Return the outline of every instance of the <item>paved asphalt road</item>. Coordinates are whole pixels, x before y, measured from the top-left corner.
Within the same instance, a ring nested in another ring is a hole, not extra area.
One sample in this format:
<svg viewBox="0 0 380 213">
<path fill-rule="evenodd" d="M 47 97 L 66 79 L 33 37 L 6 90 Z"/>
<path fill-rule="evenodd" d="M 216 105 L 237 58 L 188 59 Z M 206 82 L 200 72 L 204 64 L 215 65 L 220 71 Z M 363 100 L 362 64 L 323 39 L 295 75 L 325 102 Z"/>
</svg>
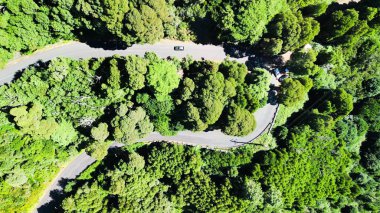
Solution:
<svg viewBox="0 0 380 213">
<path fill-rule="evenodd" d="M 198 132 L 184 131 L 180 132 L 175 136 L 162 136 L 158 133 L 155 132 L 144 138 L 140 140 L 141 142 L 150 141 L 166 141 L 184 144 L 204 147 L 207 148 L 229 148 L 242 145 L 250 141 L 256 137 L 265 130 L 268 125 L 272 122 L 276 109 L 277 105 L 271 105 L 269 104 L 254 113 L 256 119 L 257 125 L 256 129 L 250 134 L 246 136 L 242 137 L 238 137 L 230 136 L 226 135 L 219 130 L 215 130 L 206 132 Z"/>
<path fill-rule="evenodd" d="M 10 62 L 4 69 L 0 71 L 0 85 L 11 82 L 16 72 L 25 68 L 38 61 L 48 61 L 56 57 L 68 57 L 76 59 L 98 57 L 105 57 L 115 55 L 129 55 L 134 54 L 142 56 L 147 52 L 154 52 L 162 58 L 171 57 L 183 58 L 189 55 L 195 59 L 200 59 L 204 58 L 210 60 L 221 61 L 227 57 L 223 48 L 219 46 L 194 44 L 196 43 L 164 40 L 156 44 L 135 45 L 125 50 L 106 50 L 98 48 L 93 48 L 83 43 L 76 42 L 72 42 L 54 47 L 44 49 L 29 56 L 24 56 Z M 241 145 L 257 136 L 272 122 L 277 106 L 269 104 L 258 110 L 255 114 L 257 125 L 256 130 L 249 135 L 244 137 L 238 137 L 228 136 L 217 130 L 206 132 L 196 132 L 184 131 L 175 136 L 166 137 L 154 132 L 140 141 L 167 141 L 212 148 L 228 148 Z M 62 170 L 50 186 L 46 190 L 44 196 L 39 200 L 38 208 L 51 201 L 50 192 L 54 190 L 60 190 L 59 182 L 63 179 L 73 179 L 96 160 L 84 153 L 75 158 L 69 165 Z M 185 51 L 174 51 L 173 48 L 177 44 L 185 47 Z M 236 59 L 230 58 L 243 63 L 248 60 L 246 58 Z"/>
<path fill-rule="evenodd" d="M 210 60 L 221 61 L 226 57 L 226 55 L 223 48 L 219 46 L 197 44 L 190 42 L 184 42 L 164 40 L 154 45 L 147 44 L 141 45 L 134 45 L 124 50 L 106 50 L 99 48 L 93 48 L 83 43 L 77 42 L 73 42 L 53 48 L 47 48 L 46 50 L 38 51 L 32 55 L 28 56 L 24 56 L 9 63 L 7 67 L 0 71 L 0 85 L 11 81 L 15 73 L 19 70 L 21 70 L 38 61 L 48 61 L 56 57 L 68 57 L 76 59 L 98 57 L 104 57 L 111 56 L 116 54 L 121 55 L 129 55 L 133 54 L 142 56 L 147 52 L 154 52 L 159 56 L 163 58 L 170 56 L 180 58 L 187 57 L 185 56 L 190 55 L 195 59 L 200 59 L 203 57 Z M 176 45 L 180 45 L 185 47 L 185 51 L 174 51 L 173 47 Z M 237 59 L 242 62 L 246 61 L 247 58 Z"/>
</svg>

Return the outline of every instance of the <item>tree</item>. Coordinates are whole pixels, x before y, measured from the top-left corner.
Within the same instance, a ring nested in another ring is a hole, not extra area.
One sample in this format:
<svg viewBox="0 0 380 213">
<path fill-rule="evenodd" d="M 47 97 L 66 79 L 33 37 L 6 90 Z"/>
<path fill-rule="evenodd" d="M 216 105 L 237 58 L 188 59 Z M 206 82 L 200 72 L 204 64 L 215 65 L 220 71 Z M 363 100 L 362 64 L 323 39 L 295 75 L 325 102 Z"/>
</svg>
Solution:
<svg viewBox="0 0 380 213">
<path fill-rule="evenodd" d="M 228 135 L 241 136 L 247 135 L 252 132 L 256 127 L 256 122 L 254 116 L 247 110 L 233 105 L 228 108 L 227 118 L 226 119 L 226 123 L 223 127 L 222 131 Z"/>
<path fill-rule="evenodd" d="M 27 182 L 28 179 L 25 173 L 22 169 L 14 169 L 12 173 L 7 175 L 5 182 L 13 187 L 20 187 Z"/>
<path fill-rule="evenodd" d="M 152 43 L 164 37 L 164 32 L 162 20 L 160 20 L 156 12 L 150 7 L 146 5 L 142 5 L 140 10 L 133 8 L 127 17 L 128 23 L 126 24 L 126 28 L 132 35 L 136 35 L 136 38 L 132 38 L 127 42 L 131 43 L 136 41 L 143 43 Z"/>
<path fill-rule="evenodd" d="M 361 160 L 365 168 L 375 176 L 379 176 L 380 174 L 380 139 L 379 134 L 375 134 L 374 136 L 370 137 L 366 143 L 370 145 L 369 146 L 363 148 L 362 160 Z"/>
<path fill-rule="evenodd" d="M 320 16 L 325 13 L 328 7 L 330 2 L 324 2 L 322 3 L 310 5 L 306 7 L 302 10 L 304 15 L 305 13 L 307 17 L 308 16 L 316 17 Z"/>
<path fill-rule="evenodd" d="M 176 194 L 179 198 L 183 199 L 185 203 L 191 203 L 185 208 L 192 211 L 196 210 L 205 212 L 216 211 L 221 211 L 224 209 L 233 209 L 234 203 L 228 191 L 228 183 L 224 184 L 219 188 L 218 188 L 213 180 L 207 175 L 202 172 L 198 172 L 184 177 L 183 181 L 178 184 L 178 190 Z"/>
<path fill-rule="evenodd" d="M 125 27 L 127 32 L 124 39 L 126 41 L 130 44 L 134 42 L 145 43 L 153 43 L 164 37 L 164 25 L 172 21 L 169 12 L 169 8 L 167 2 L 164 0 L 159 0 L 154 2 L 148 1 L 141 1 L 137 7 L 137 5 L 126 15 L 125 22 L 126 22 Z M 135 36 L 133 37 L 129 35 Z"/>
<path fill-rule="evenodd" d="M 71 211 L 85 211 L 100 212 L 108 209 L 113 212 L 117 211 L 126 212 L 142 211 L 147 212 L 173 212 L 173 203 L 169 201 L 168 195 L 166 193 L 168 190 L 168 186 L 160 182 L 154 174 L 145 169 L 145 161 L 143 157 L 136 153 L 131 153 L 125 153 L 129 158 L 125 161 L 118 159 L 112 159 L 113 167 L 109 168 L 104 167 L 104 162 L 98 169 L 105 175 L 102 177 L 94 175 L 95 183 L 80 184 L 79 189 L 74 191 L 73 195 L 65 199 L 63 203 L 64 210 Z M 112 197 L 118 197 L 118 203 L 112 203 Z M 99 189 L 99 194 L 95 195 L 93 193 Z M 106 181 L 110 184 L 101 184 Z M 78 200 L 82 203 L 77 203 Z"/>
<path fill-rule="evenodd" d="M 113 101 L 117 101 L 121 99 L 125 96 L 126 92 L 121 88 L 121 73 L 118 67 L 118 61 L 115 57 L 109 61 L 109 76 L 106 84 L 102 84 L 101 86 L 104 91 L 105 91 L 106 97 L 110 99 L 113 103 Z"/>
<path fill-rule="evenodd" d="M 127 45 L 131 45 L 134 43 L 152 43 L 157 41 L 163 37 L 168 23 L 172 22 L 172 18 L 169 12 L 170 5 L 164 0 L 158 0 L 153 3 L 149 1 L 135 1 L 113 0 L 90 0 L 88 1 L 80 0 L 75 4 L 76 14 L 81 22 L 81 26 L 80 30 L 93 32 L 97 37 L 102 38 L 102 36 L 111 36 L 126 43 Z"/>
<path fill-rule="evenodd" d="M 361 118 L 356 116 L 352 118 L 354 119 L 345 118 L 336 122 L 334 130 L 337 134 L 337 136 L 346 142 L 346 146 L 348 151 L 357 155 L 359 155 L 360 149 L 361 146 L 363 141 L 362 142 L 363 138 L 367 133 L 368 129 L 368 124 Z"/>
<path fill-rule="evenodd" d="M 94 140 L 101 142 L 103 142 L 108 138 L 109 134 L 108 129 L 108 125 L 105 123 L 101 123 L 97 126 L 99 127 L 93 127 L 91 130 L 91 135 Z"/>
<path fill-rule="evenodd" d="M 86 148 L 86 152 L 92 157 L 99 161 L 103 160 L 108 153 L 108 150 L 112 142 L 110 141 L 101 141 L 97 140 L 92 143 L 87 147 Z"/>
<path fill-rule="evenodd" d="M 90 184 L 88 183 L 81 187 L 81 190 L 76 194 L 67 198 L 67 199 L 63 201 L 62 208 L 66 211 L 78 211 L 89 212 L 87 211 L 96 212 L 101 212 L 101 210 L 107 206 L 107 200 L 105 199 L 107 195 L 107 192 L 99 186 L 99 184 L 96 180 L 96 182 Z"/>
<path fill-rule="evenodd" d="M 158 59 L 155 55 L 155 59 L 149 64 L 146 78 L 149 86 L 151 87 L 154 93 L 155 97 L 159 100 L 163 100 L 170 93 L 176 88 L 178 87 L 180 81 L 179 76 L 177 72 L 177 67 L 173 63 L 163 60 Z"/>
<path fill-rule="evenodd" d="M 284 202 L 281 191 L 276 188 L 275 186 L 271 186 L 268 191 L 265 192 L 264 196 L 265 204 L 264 209 L 268 209 L 270 211 L 274 211 L 285 208 L 284 207 Z"/>
<path fill-rule="evenodd" d="M 77 26 L 74 15 L 70 12 L 74 7 L 74 1 L 72 0 L 66 0 L 64 1 L 56 1 L 55 7 L 51 8 L 50 15 L 50 19 L 52 31 L 52 34 L 56 37 L 62 38 L 66 40 L 72 39 L 74 37 L 73 32 L 74 30 Z"/>
<path fill-rule="evenodd" d="M 244 88 L 244 92 L 242 93 L 246 97 L 242 98 L 246 100 L 246 105 L 242 108 L 244 108 L 248 109 L 251 113 L 255 112 L 258 108 L 264 107 L 267 103 L 268 97 L 268 93 L 270 89 L 271 81 L 271 75 L 267 70 L 260 68 L 256 68 L 251 71 L 251 72 L 247 77 L 247 81 L 245 82 L 249 85 L 241 84 L 243 85 L 239 85 Z M 241 92 L 237 93 L 237 98 L 239 98 L 240 93 Z"/>
<path fill-rule="evenodd" d="M 148 116 L 147 116 L 145 111 L 142 107 L 138 107 L 134 110 L 130 110 L 127 115 L 119 115 L 115 117 L 112 121 L 112 126 L 114 130 L 113 136 L 117 142 L 128 144 L 134 143 L 137 139 L 141 139 L 146 136 L 153 131 L 153 125 L 150 121 Z"/>
<path fill-rule="evenodd" d="M 281 208 L 290 208 L 317 207 L 318 201 L 338 197 L 355 196 L 355 189 L 357 186 L 349 176 L 351 166 L 355 165 L 345 149 L 344 144 L 340 144 L 334 132 L 327 128 L 318 131 L 312 130 L 307 126 L 304 125 L 293 128 L 290 133 L 290 137 L 287 141 L 286 148 L 282 148 L 266 153 L 263 162 L 259 165 L 263 173 L 263 187 L 271 188 L 276 191 L 276 200 L 280 200 L 284 207 L 278 206 Z"/>
<path fill-rule="evenodd" d="M 334 117 L 342 117 L 348 115 L 353 109 L 353 97 L 344 90 L 340 89 L 336 90 L 334 90 L 330 91 L 331 95 L 329 95 L 327 99 L 324 100 L 324 101 L 318 109 L 323 113 L 328 114 Z"/>
<path fill-rule="evenodd" d="M 262 206 L 264 202 L 264 192 L 262 191 L 261 184 L 253 180 L 249 179 L 245 179 L 244 186 L 245 192 L 245 196 L 251 201 L 249 205 L 249 210 L 256 211 L 254 210 L 258 210 L 263 207 Z"/>
<path fill-rule="evenodd" d="M 278 52 L 283 52 L 292 51 L 307 44 L 313 40 L 315 36 L 319 34 L 319 23 L 311 18 L 303 18 L 301 12 L 294 13 L 287 11 L 288 12 L 281 13 L 275 16 L 275 17 L 271 22 L 268 27 L 268 34 L 264 37 L 270 37 L 263 41 L 265 45 L 269 40 L 276 41 L 276 39 L 280 39 L 282 44 L 282 48 Z"/>
<path fill-rule="evenodd" d="M 205 130 L 207 128 L 207 124 L 206 124 L 202 121 L 200 116 L 199 109 L 192 104 L 193 103 L 188 102 L 186 106 L 185 113 L 185 123 L 186 123 L 188 128 L 192 130 L 199 131 Z"/>
<path fill-rule="evenodd" d="M 61 146 L 66 146 L 74 142 L 78 139 L 78 134 L 74 127 L 73 127 L 72 123 L 65 120 L 61 121 L 63 122 L 60 122 L 58 127 L 56 131 L 52 134 L 51 139 L 56 142 Z"/>
<path fill-rule="evenodd" d="M 372 97 L 377 95 L 380 94 L 380 77 L 373 77 L 375 78 L 371 78 L 362 82 L 363 89 L 366 96 L 367 97 Z"/>
<path fill-rule="evenodd" d="M 367 122 L 369 126 L 369 130 L 375 132 L 379 132 L 380 130 L 380 101 L 378 98 L 374 97 L 372 98 L 371 98 L 364 100 L 359 109 L 359 116 L 360 116 Z"/>
<path fill-rule="evenodd" d="M 132 88 L 134 90 L 139 90 L 145 87 L 145 75 L 147 72 L 147 62 L 148 61 L 143 58 L 136 56 L 127 56 L 125 59 L 125 68 L 128 74 L 128 86 Z"/>
<path fill-rule="evenodd" d="M 333 0 L 289 0 L 288 3 L 291 7 L 292 8 L 303 8 L 311 6 L 321 4 L 319 3 L 324 3 L 329 4 L 333 2 Z"/>
<path fill-rule="evenodd" d="M 137 95 L 136 99 L 137 103 L 141 104 L 153 122 L 156 131 L 160 132 L 163 135 L 172 135 L 175 133 L 172 129 L 171 121 L 172 113 L 174 109 L 174 105 L 173 101 L 169 95 L 166 99 L 160 101 L 152 97 L 145 93 L 141 94 L 141 93 Z"/>
<path fill-rule="evenodd" d="M 355 26 L 359 19 L 359 14 L 356 10 L 352 9 L 348 9 L 343 11 L 341 10 L 336 11 L 329 15 L 327 20 L 322 24 L 320 37 L 324 42 L 329 43 L 330 43 L 336 40 L 346 34 L 349 30 Z"/>
<path fill-rule="evenodd" d="M 248 71 L 248 69 L 245 64 L 242 64 L 235 61 L 226 60 L 222 62 L 219 67 L 219 71 L 223 74 L 226 79 L 231 78 L 235 80 L 235 81 L 239 83 L 243 83 L 245 80 L 245 76 L 247 75 Z"/>
<path fill-rule="evenodd" d="M 182 84 L 183 84 L 181 88 L 181 97 L 180 97 L 182 101 L 186 101 L 186 100 L 190 99 L 195 89 L 195 84 L 193 80 L 187 77 L 183 79 Z"/>
<path fill-rule="evenodd" d="M 283 46 L 283 40 L 279 38 L 264 38 L 260 41 L 259 46 L 259 47 L 262 51 L 264 55 L 266 55 L 271 56 L 280 54 L 282 50 Z"/>
<path fill-rule="evenodd" d="M 201 119 L 205 124 L 210 125 L 215 123 L 219 118 L 224 108 L 226 99 L 227 99 L 225 91 L 225 80 L 223 74 L 219 72 L 214 73 L 200 76 L 199 81 L 200 85 L 198 87 L 194 95 L 197 105 L 195 106 L 199 106 Z"/>
<path fill-rule="evenodd" d="M 272 1 L 260 0 L 250 1 L 245 0 L 241 1 L 224 1 L 212 12 L 212 16 L 221 32 L 219 38 L 224 41 L 249 43 L 252 44 L 258 41 L 265 30 L 265 27 L 271 19 L 285 7 L 285 1 Z"/>
<path fill-rule="evenodd" d="M 332 129 L 334 125 L 334 120 L 332 116 L 331 117 L 328 113 L 324 114 L 313 111 L 311 112 L 310 112 L 304 117 L 308 118 L 303 122 L 306 124 L 310 126 L 310 128 L 316 131 L 321 131 L 325 129 Z"/>
<path fill-rule="evenodd" d="M 116 37 L 122 37 L 124 28 L 123 23 L 125 16 L 131 9 L 128 1 L 112 0 L 99 0 L 101 1 L 93 0 L 86 1 L 80 0 L 75 4 L 75 11 L 80 18 L 81 24 L 86 28 L 93 31 L 97 30 L 97 33 L 104 34 L 109 33 Z"/>
<path fill-rule="evenodd" d="M 285 79 L 282 83 L 281 90 L 279 94 L 279 101 L 285 105 L 290 106 L 296 102 L 301 102 L 307 99 L 307 94 L 310 89 L 311 89 L 312 81 L 308 78 L 304 78 L 307 83 L 307 84 L 301 82 L 301 80 L 299 79 L 287 78 L 289 79 Z"/>
<path fill-rule="evenodd" d="M 200 150 L 194 149 L 189 147 L 178 145 L 173 145 L 166 143 L 158 145 L 153 145 L 149 150 L 149 154 L 146 161 L 148 166 L 148 171 L 149 171 L 155 174 L 159 177 L 166 177 L 172 179 L 175 184 L 180 183 L 183 176 L 192 174 L 194 172 L 200 172 L 202 165 L 202 159 Z"/>
<path fill-rule="evenodd" d="M 33 137 L 40 139 L 50 139 L 53 133 L 57 130 L 58 126 L 57 122 L 52 118 L 42 119 L 42 110 L 43 106 L 39 103 L 35 103 L 28 111 L 26 106 L 17 107 L 10 110 L 10 114 L 13 116 L 16 123 L 21 129 L 25 133 L 29 134 Z"/>
</svg>

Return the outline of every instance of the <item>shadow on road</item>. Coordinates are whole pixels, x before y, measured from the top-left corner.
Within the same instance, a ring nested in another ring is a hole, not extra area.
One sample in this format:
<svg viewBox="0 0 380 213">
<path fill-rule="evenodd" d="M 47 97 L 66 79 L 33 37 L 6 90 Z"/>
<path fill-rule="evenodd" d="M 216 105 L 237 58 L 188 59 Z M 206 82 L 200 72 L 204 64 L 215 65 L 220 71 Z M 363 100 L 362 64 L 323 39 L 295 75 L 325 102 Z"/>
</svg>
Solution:
<svg viewBox="0 0 380 213">
<path fill-rule="evenodd" d="M 203 18 L 198 18 L 194 21 L 190 23 L 190 27 L 191 31 L 193 31 L 196 37 L 196 43 L 207 44 L 211 44 L 216 45 L 221 43 L 219 42 L 218 41 L 217 36 L 218 32 L 217 25 L 212 19 L 211 17 L 207 16 Z"/>
<path fill-rule="evenodd" d="M 236 58 L 242 58 L 247 56 L 251 56 L 254 54 L 252 50 L 251 45 L 241 44 L 224 43 L 223 46 L 225 53 L 231 57 Z"/>
<path fill-rule="evenodd" d="M 86 30 L 82 30 L 84 31 L 77 32 L 75 33 L 80 42 L 85 43 L 91 47 L 96 48 L 101 48 L 105 50 L 123 50 L 129 47 L 127 44 L 120 39 L 109 33 L 105 32 L 99 33 L 101 32 L 97 32 Z"/>
<path fill-rule="evenodd" d="M 61 209 L 61 204 L 64 198 L 66 197 L 64 192 L 61 190 L 57 190 L 57 189 L 50 192 L 50 196 L 52 199 L 50 202 L 45 204 L 37 209 L 37 212 L 40 213 L 50 213 L 54 212 L 55 213 L 64 212 L 62 208 Z M 59 186 L 63 188 L 64 188 L 71 179 L 68 179 L 64 178 L 59 181 Z"/>
</svg>

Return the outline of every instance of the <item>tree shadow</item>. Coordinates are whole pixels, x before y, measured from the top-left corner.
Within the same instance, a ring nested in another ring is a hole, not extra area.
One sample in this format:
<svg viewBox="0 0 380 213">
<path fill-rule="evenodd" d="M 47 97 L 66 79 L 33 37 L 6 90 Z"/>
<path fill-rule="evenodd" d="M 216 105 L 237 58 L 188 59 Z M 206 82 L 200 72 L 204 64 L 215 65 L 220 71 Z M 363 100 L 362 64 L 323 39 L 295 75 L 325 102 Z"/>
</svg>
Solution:
<svg viewBox="0 0 380 213">
<path fill-rule="evenodd" d="M 119 38 L 113 35 L 108 32 L 97 32 L 89 30 L 79 30 L 75 32 L 74 33 L 76 37 L 80 42 L 85 43 L 91 47 L 94 48 L 101 48 L 105 50 L 123 50 L 131 46 L 129 45 L 128 45 L 123 41 Z"/>
<path fill-rule="evenodd" d="M 194 32 L 196 37 L 196 41 L 202 44 L 220 44 L 220 43 L 217 38 L 218 33 L 217 24 L 208 16 L 207 16 L 203 18 L 198 18 L 194 21 L 190 23 L 190 30 Z"/>
<path fill-rule="evenodd" d="M 269 71 L 270 71 L 275 67 L 280 67 L 284 66 L 280 56 L 265 56 L 257 54 L 255 55 L 251 55 L 249 56 L 247 61 L 246 62 L 246 66 L 247 66 L 249 70 L 253 70 L 255 68 L 261 68 L 266 69 Z"/>
<path fill-rule="evenodd" d="M 32 64 L 31 64 L 24 68 L 16 71 L 12 79 L 9 83 L 5 83 L 4 85 L 13 83 L 21 78 L 25 71 L 29 69 L 35 67 L 33 68 L 42 69 L 46 69 L 50 63 L 50 61 L 44 62 L 42 60 L 38 60 L 38 61 Z"/>
<path fill-rule="evenodd" d="M 103 163 L 95 168 L 91 173 L 92 176 L 95 177 L 103 173 L 106 168 L 111 170 L 118 166 L 116 162 L 123 160 L 128 162 L 129 156 L 128 152 L 124 151 L 124 147 L 112 147 L 108 149 L 108 153 L 102 161 Z M 65 192 L 62 190 L 52 190 L 49 195 L 52 199 L 51 201 L 43 205 L 37 209 L 37 213 L 60 213 L 65 211 L 62 208 L 62 203 L 64 199 L 71 195 L 71 192 Z M 63 189 L 68 185 L 68 183 L 75 180 L 74 184 L 70 186 L 72 190 L 70 191 L 75 192 L 86 183 L 93 181 L 88 179 L 79 180 L 75 178 L 73 179 L 62 178 L 59 182 L 59 186 Z M 90 166 L 84 170 L 85 172 Z"/>
<path fill-rule="evenodd" d="M 29 65 L 28 67 L 21 70 L 16 71 L 11 81 L 6 83 L 4 83 L 4 85 L 8 85 L 15 82 L 16 81 L 21 78 L 22 75 L 25 70 L 28 69 Z"/>
<path fill-rule="evenodd" d="M 254 55 L 253 49 L 251 47 L 253 46 L 249 44 L 241 44 L 227 43 L 223 43 L 224 52 L 229 56 L 232 57 L 237 58 L 241 58 Z"/>
<path fill-rule="evenodd" d="M 63 190 L 56 190 L 58 189 L 51 191 L 50 194 L 49 194 L 52 199 L 51 201 L 43 205 L 37 209 L 37 212 L 40 213 L 53 213 L 51 212 L 57 213 L 64 212 L 61 206 L 62 201 L 66 198 L 66 195 Z M 64 188 L 71 179 L 68 179 L 64 178 L 60 180 L 59 181 L 59 186 L 63 188 Z"/>
<path fill-rule="evenodd" d="M 273 105 L 277 105 L 278 103 L 278 99 L 276 90 L 276 86 L 275 88 L 272 84 L 270 87 L 270 92 L 269 90 L 268 95 L 267 104 Z"/>
</svg>

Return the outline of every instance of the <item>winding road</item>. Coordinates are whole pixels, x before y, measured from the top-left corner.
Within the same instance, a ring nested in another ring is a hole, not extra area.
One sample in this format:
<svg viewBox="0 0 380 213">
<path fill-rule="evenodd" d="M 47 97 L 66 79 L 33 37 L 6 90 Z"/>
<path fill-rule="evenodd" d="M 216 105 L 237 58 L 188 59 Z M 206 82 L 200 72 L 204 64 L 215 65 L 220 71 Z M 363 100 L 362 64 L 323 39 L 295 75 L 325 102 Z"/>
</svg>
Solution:
<svg viewBox="0 0 380 213">
<path fill-rule="evenodd" d="M 124 50 L 107 50 L 91 47 L 86 44 L 78 42 L 70 42 L 59 45 L 53 45 L 36 52 L 32 55 L 20 57 L 12 61 L 2 70 L 0 70 L 0 85 L 11 82 L 17 72 L 39 61 L 45 62 L 57 57 L 67 57 L 75 59 L 82 59 L 104 57 L 115 55 L 137 55 L 142 56 L 147 52 L 155 52 L 160 58 L 174 57 L 181 58 L 189 56 L 195 59 L 204 59 L 216 61 L 223 61 L 227 56 L 222 46 L 218 46 L 197 44 L 190 42 L 186 42 L 163 40 L 161 42 L 154 44 L 134 45 Z M 252 140 L 258 136 L 273 122 L 278 105 L 272 105 L 268 104 L 254 113 L 258 127 L 252 133 L 244 137 L 234 137 L 223 134 L 220 130 L 216 130 L 207 132 L 198 132 L 184 131 L 180 132 L 175 136 L 163 136 L 155 132 L 140 140 L 145 142 L 160 141 L 166 141 L 184 144 L 200 146 L 208 148 L 229 148 L 241 145 Z M 50 192 L 62 189 L 58 183 L 64 179 L 73 179 L 96 160 L 83 153 L 69 163 L 58 175 L 46 190 L 43 196 L 38 203 L 36 211 L 40 211 L 40 207 L 51 201 Z M 174 51 L 173 47 L 177 45 L 186 47 L 184 51 Z M 248 57 L 238 59 L 230 58 L 243 63 L 247 61 Z M 273 76 L 272 83 L 277 83 Z M 118 144 L 113 144 L 113 146 L 118 146 Z"/>
</svg>

